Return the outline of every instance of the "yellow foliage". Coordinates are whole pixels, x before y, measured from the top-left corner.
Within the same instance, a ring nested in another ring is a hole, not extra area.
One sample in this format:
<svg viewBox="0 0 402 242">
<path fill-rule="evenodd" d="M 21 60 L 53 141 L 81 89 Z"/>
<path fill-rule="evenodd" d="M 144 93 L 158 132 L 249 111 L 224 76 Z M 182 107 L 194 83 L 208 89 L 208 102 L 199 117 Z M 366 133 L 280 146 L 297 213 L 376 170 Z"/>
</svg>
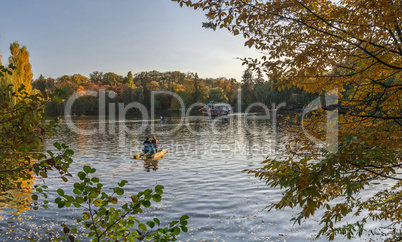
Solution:
<svg viewBox="0 0 402 242">
<path fill-rule="evenodd" d="M 306 131 L 323 141 L 329 128 L 338 123 L 339 132 L 337 153 L 327 153 L 317 149 L 317 145 L 306 139 L 304 133 L 289 142 L 286 157 L 291 157 L 286 160 L 268 159 L 260 170 L 250 172 L 265 180 L 269 186 L 286 188 L 281 201 L 272 205 L 273 208 L 279 208 L 301 206 L 302 210 L 294 220 L 299 222 L 313 214 L 315 210 L 322 207 L 328 209 L 321 220 L 322 226 L 319 235 L 324 234 L 330 239 L 334 239 L 334 234 L 344 234 L 350 239 L 354 232 L 353 225 L 361 232 L 367 219 L 385 219 L 398 223 L 402 222 L 401 192 L 400 182 L 389 190 L 384 190 L 365 200 L 358 196 L 359 191 L 368 186 L 371 180 L 380 178 L 399 179 L 394 173 L 402 166 L 402 45 L 402 6 L 400 1 L 344 0 L 339 1 L 291 0 L 272 1 L 258 0 L 241 1 L 235 0 L 209 1 L 172 0 L 177 2 L 206 10 L 211 24 L 226 29 L 235 35 L 241 34 L 245 39 L 244 46 L 253 47 L 266 55 L 260 59 L 244 58 L 243 63 L 254 69 L 264 72 L 272 79 L 279 80 L 274 86 L 280 91 L 292 85 L 323 96 L 336 93 L 338 104 L 327 107 L 325 97 L 321 103 L 322 108 L 303 120 Z M 351 226 L 337 228 L 333 222 L 341 220 L 354 209 L 376 211 Z M 337 109 L 340 113 L 342 108 L 346 109 L 338 117 L 327 120 L 329 110 Z M 343 197 L 345 202 L 329 206 L 329 201 Z M 385 197 L 389 197 L 392 202 L 390 206 L 385 206 Z M 332 126 L 326 126 L 329 120 Z"/>
</svg>

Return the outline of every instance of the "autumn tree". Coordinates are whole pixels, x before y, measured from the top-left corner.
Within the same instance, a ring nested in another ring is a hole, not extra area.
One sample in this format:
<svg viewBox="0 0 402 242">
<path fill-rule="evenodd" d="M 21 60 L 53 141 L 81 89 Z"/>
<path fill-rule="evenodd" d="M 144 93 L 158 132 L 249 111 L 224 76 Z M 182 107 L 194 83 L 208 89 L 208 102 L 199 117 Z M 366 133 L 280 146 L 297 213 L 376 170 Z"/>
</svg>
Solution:
<svg viewBox="0 0 402 242">
<path fill-rule="evenodd" d="M 85 84 L 89 81 L 88 77 L 84 76 L 80 74 L 75 74 L 71 76 L 71 81 L 79 85 L 81 85 Z"/>
<path fill-rule="evenodd" d="M 142 97 L 144 101 L 144 105 L 147 107 L 150 107 L 150 103 L 151 91 L 148 89 L 149 85 L 149 84 L 152 80 L 147 72 L 143 72 L 135 74 L 134 81 L 135 83 L 139 83 L 137 84 L 142 87 Z"/>
<path fill-rule="evenodd" d="M 101 81 L 103 85 L 107 85 L 112 86 L 120 84 L 122 84 L 123 80 L 123 77 L 119 75 L 112 72 L 108 72 L 108 73 L 103 74 L 102 80 Z"/>
<path fill-rule="evenodd" d="M 243 100 L 246 107 L 253 103 L 255 101 L 254 90 L 255 82 L 252 71 L 249 67 L 248 69 L 245 70 L 242 76 L 242 82 L 241 87 Z"/>
<path fill-rule="evenodd" d="M 35 89 L 37 89 L 42 92 L 49 91 L 54 91 L 55 80 L 52 78 L 46 78 L 42 75 L 40 75 L 39 78 L 34 81 L 33 80 L 32 87 Z"/>
<path fill-rule="evenodd" d="M 22 85 L 26 86 L 25 91 L 29 93 L 32 89 L 31 83 L 33 76 L 31 65 L 29 62 L 29 53 L 25 45 L 21 49 L 18 42 L 14 42 L 10 44 L 11 57 L 10 55 L 9 59 L 9 63 L 14 65 L 16 68 L 12 71 L 14 72 L 12 76 L 14 81 L 13 83 L 15 87 L 19 87 Z"/>
<path fill-rule="evenodd" d="M 192 97 L 193 95 L 193 102 L 195 103 L 199 101 L 200 99 L 201 101 L 201 86 L 199 78 L 197 72 L 194 77 L 193 83 L 194 85 L 194 91 Z"/>
<path fill-rule="evenodd" d="M 71 97 L 76 91 L 78 89 L 79 85 L 74 82 L 71 81 L 71 77 L 67 75 L 65 75 L 63 76 L 58 78 L 57 77 L 55 87 L 58 89 L 64 90 L 62 91 L 64 92 L 58 95 L 63 99 L 67 99 Z"/>
<path fill-rule="evenodd" d="M 36 92 L 28 93 L 25 86 L 21 85 L 17 90 L 12 84 L 0 90 L 0 191 L 1 195 L 0 203 L 0 207 L 6 206 L 17 209 L 19 211 L 29 208 L 32 201 L 34 209 L 38 209 L 37 195 L 32 197 L 26 196 L 31 194 L 35 176 L 44 178 L 47 177 L 47 171 L 53 169 L 59 171 L 61 176 L 65 176 L 71 160 L 72 151 L 67 149 L 67 146 L 59 147 L 60 153 L 53 153 L 48 157 L 42 153 L 35 152 L 34 148 L 42 144 L 44 137 L 55 131 L 57 125 L 56 120 L 49 120 L 45 123 L 45 112 L 43 109 L 45 103 L 53 96 L 46 93 Z M 0 78 L 17 73 L 0 65 Z M 33 189 L 38 189 L 43 189 L 42 185 L 35 185 Z M 13 92 L 12 96 L 7 94 Z"/>
<path fill-rule="evenodd" d="M 259 87 L 255 89 L 254 94 L 256 98 L 256 101 L 259 102 L 266 104 L 270 104 L 271 98 L 273 96 L 272 89 L 272 85 L 270 82 L 266 82 L 262 84 L 258 86 Z"/>
<path fill-rule="evenodd" d="M 127 74 L 127 75 L 124 79 L 124 84 L 126 84 L 130 87 L 133 88 L 135 87 L 133 74 L 132 73 L 130 70 Z"/>
<path fill-rule="evenodd" d="M 238 92 L 239 87 L 240 89 L 240 83 L 237 82 L 236 79 L 229 79 L 222 77 L 221 78 L 217 78 L 215 86 L 222 88 L 225 92 L 225 96 L 226 95 L 228 99 L 228 103 L 229 103 L 232 105 L 234 105 L 237 98 Z"/>
<path fill-rule="evenodd" d="M 209 97 L 204 101 L 208 102 L 212 101 L 217 102 L 222 102 L 226 103 L 228 100 L 227 96 L 226 96 L 224 91 L 221 87 L 211 88 L 208 94 Z"/>
<path fill-rule="evenodd" d="M 8 59 L 9 63 L 13 68 L 8 70 L 13 75 L 2 75 L 0 78 L 0 88 L 5 89 L 10 85 L 12 85 L 11 92 L 15 92 L 18 91 L 22 84 L 26 87 L 20 90 L 30 93 L 32 89 L 31 81 L 33 77 L 31 65 L 29 61 L 29 53 L 26 46 L 20 47 L 19 42 L 14 42 L 10 44 L 10 50 L 11 54 Z M 0 59 L 0 66 L 1 64 L 1 57 Z"/>
<path fill-rule="evenodd" d="M 243 63 L 254 69 L 265 73 L 273 80 L 277 80 L 273 87 L 280 91 L 287 87 L 296 86 L 308 92 L 322 95 L 321 105 L 328 102 L 325 97 L 337 97 L 338 103 L 317 110 L 304 119 L 305 129 L 318 139 L 325 140 L 326 130 L 319 127 L 327 127 L 325 123 L 317 124 L 338 109 L 338 113 L 344 113 L 328 121 L 338 124 L 337 150 L 330 146 L 325 150 L 319 149 L 305 138 L 298 138 L 289 143 L 287 158 L 280 159 L 273 157 L 264 162 L 264 167 L 258 170 L 251 171 L 270 186 L 284 188 L 283 197 L 279 202 L 272 204 L 271 208 L 280 209 L 288 207 L 301 207 L 294 219 L 296 223 L 316 213 L 317 209 L 324 209 L 324 214 L 321 218 L 321 229 L 317 236 L 324 235 L 333 240 L 338 233 L 350 238 L 355 234 L 361 235 L 368 220 L 387 220 L 396 224 L 402 221 L 401 193 L 402 179 L 396 172 L 401 168 L 402 84 L 401 78 L 402 64 L 402 6 L 400 1 L 390 0 L 371 1 L 367 0 L 316 1 L 306 0 L 301 1 L 295 0 L 272 1 L 262 0 L 202 0 L 198 1 L 174 0 L 180 4 L 207 11 L 209 21 L 204 27 L 216 27 L 226 29 L 235 35 L 242 35 L 245 39 L 245 46 L 253 47 L 264 54 L 260 59 L 243 58 Z M 372 184 L 372 181 L 379 178 L 393 180 L 389 187 L 367 197 L 358 195 Z M 358 216 L 358 221 L 344 225 L 337 223 L 353 215 Z"/>
<path fill-rule="evenodd" d="M 90 81 L 96 84 L 101 84 L 103 81 L 103 72 L 95 71 L 91 73 L 90 76 Z"/>
</svg>

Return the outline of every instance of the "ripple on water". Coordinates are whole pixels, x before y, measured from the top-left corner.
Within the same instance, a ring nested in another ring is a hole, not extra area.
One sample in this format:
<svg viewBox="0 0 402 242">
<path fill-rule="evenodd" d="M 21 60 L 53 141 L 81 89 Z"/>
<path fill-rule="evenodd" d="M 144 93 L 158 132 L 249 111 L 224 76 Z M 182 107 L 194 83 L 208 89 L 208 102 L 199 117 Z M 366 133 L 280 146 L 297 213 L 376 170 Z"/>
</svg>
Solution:
<svg viewBox="0 0 402 242">
<path fill-rule="evenodd" d="M 179 239 L 183 241 L 308 241 L 313 239 L 318 230 L 318 222 L 313 219 L 307 221 L 300 226 L 294 225 L 289 220 L 297 211 L 289 209 L 267 213 L 266 206 L 280 199 L 282 191 L 270 188 L 250 174 L 241 171 L 260 167 L 260 162 L 272 151 L 256 152 L 253 147 L 268 144 L 280 151 L 284 149 L 283 142 L 290 137 L 282 135 L 279 130 L 276 138 L 272 133 L 264 134 L 265 130 L 271 131 L 270 121 L 249 123 L 257 131 L 252 134 L 237 129 L 237 124 L 232 127 L 236 131 L 218 135 L 211 135 L 210 122 L 206 119 L 192 118 L 189 126 L 193 130 L 206 131 L 202 134 L 194 134 L 183 128 L 173 134 L 159 137 L 160 145 L 170 149 L 168 154 L 157 163 L 157 170 L 147 169 L 142 160 L 132 160 L 132 154 L 137 152 L 144 137 L 143 135 L 135 135 L 126 141 L 127 147 L 119 147 L 118 137 L 110 134 L 86 136 L 72 133 L 65 127 L 51 139 L 46 140 L 45 149 L 51 149 L 51 144 L 56 141 L 67 143 L 75 151 L 74 162 L 70 170 L 74 175 L 85 165 L 90 165 L 98 170 L 96 174 L 107 187 L 115 187 L 120 180 L 124 179 L 128 181 L 125 187 L 125 197 L 145 189 L 152 188 L 159 184 L 165 187 L 162 202 L 153 204 L 141 217 L 143 221 L 157 217 L 163 222 L 175 220 L 185 214 L 189 215 L 189 232 L 181 234 Z M 29 210 L 17 215 L 11 215 L 9 209 L 4 209 L 1 214 L 0 227 L 18 230 L 16 233 L 0 230 L 0 241 L 15 241 L 25 239 L 28 235 L 43 241 L 49 240 L 43 232 L 45 227 L 53 231 L 61 231 L 60 224 L 75 225 L 75 219 L 81 215 L 82 211 L 70 208 L 60 210 L 53 205 L 47 210 Z M 52 194 L 48 200 L 54 201 L 57 188 L 70 189 L 71 183 L 65 183 L 55 179 L 46 181 Z M 98 119 L 86 117 L 79 122 L 88 129 L 98 126 Z M 156 125 L 156 129 L 174 128 L 178 121 L 171 117 L 169 125 L 160 126 Z M 135 128 L 140 124 L 140 120 L 134 118 L 128 125 Z M 228 127 L 223 126 L 217 122 L 216 129 L 227 131 Z M 218 149 L 221 144 L 240 150 Z M 15 220 L 15 224 L 7 224 L 10 218 Z M 77 181 L 76 176 L 70 181 Z"/>
</svg>

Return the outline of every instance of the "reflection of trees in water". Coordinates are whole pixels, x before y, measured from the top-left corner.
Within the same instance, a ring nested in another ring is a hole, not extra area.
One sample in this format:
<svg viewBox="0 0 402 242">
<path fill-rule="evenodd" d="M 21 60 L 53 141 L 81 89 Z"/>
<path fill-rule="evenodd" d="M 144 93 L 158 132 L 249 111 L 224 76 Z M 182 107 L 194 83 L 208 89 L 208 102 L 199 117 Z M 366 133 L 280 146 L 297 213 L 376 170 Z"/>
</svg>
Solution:
<svg viewBox="0 0 402 242">
<path fill-rule="evenodd" d="M 11 184 L 12 186 L 17 187 L 17 183 L 21 183 L 21 188 L 19 189 L 14 189 L 10 190 L 5 193 L 0 193 L 0 212 L 1 214 L 1 209 L 6 208 L 11 209 L 9 208 L 16 210 L 11 214 L 18 214 L 26 210 L 30 210 L 31 206 L 30 205 L 31 200 L 32 202 L 31 194 L 33 191 L 32 187 L 34 182 L 34 178 L 29 179 L 20 179 L 16 181 L 12 182 L 16 184 Z M 31 175 L 33 174 L 32 172 Z M 0 218 L 1 220 L 1 215 Z"/>
</svg>

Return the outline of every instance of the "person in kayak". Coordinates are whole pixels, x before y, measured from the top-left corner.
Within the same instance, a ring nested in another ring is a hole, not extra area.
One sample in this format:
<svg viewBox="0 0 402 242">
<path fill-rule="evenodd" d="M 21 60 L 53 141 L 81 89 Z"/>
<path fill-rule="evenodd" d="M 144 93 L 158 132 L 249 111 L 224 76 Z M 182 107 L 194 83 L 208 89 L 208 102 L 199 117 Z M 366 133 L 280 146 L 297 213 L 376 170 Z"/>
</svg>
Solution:
<svg viewBox="0 0 402 242">
<path fill-rule="evenodd" d="M 162 116 L 160 116 L 160 121 L 161 123 L 165 123 L 165 118 Z"/>
<path fill-rule="evenodd" d="M 157 141 L 156 136 L 153 136 L 153 139 L 150 141 L 152 145 L 153 150 L 154 148 L 154 153 L 157 153 L 158 151 L 158 139 Z"/>
<path fill-rule="evenodd" d="M 146 139 L 143 144 L 144 146 L 143 152 L 146 154 L 152 153 L 156 153 L 154 151 L 154 149 L 153 145 L 149 137 L 146 137 Z"/>
</svg>

